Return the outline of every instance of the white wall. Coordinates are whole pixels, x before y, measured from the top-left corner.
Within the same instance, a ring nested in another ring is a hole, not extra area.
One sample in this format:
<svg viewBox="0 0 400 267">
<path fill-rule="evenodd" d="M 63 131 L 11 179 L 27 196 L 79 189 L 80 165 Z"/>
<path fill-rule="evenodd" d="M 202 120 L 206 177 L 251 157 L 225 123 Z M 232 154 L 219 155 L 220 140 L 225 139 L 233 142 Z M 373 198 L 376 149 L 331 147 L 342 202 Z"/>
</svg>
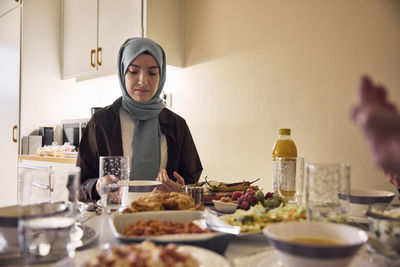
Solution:
<svg viewBox="0 0 400 267">
<path fill-rule="evenodd" d="M 372 162 L 360 131 L 353 125 L 349 118 L 350 109 L 354 102 L 360 75 L 366 72 L 391 89 L 389 96 L 400 104 L 400 76 L 397 72 L 400 68 L 400 1 L 378 0 L 342 0 L 330 1 L 308 0 L 299 1 L 257 0 L 185 0 L 185 67 L 168 73 L 166 88 L 173 93 L 173 109 L 187 119 L 198 148 L 204 167 L 202 177 L 224 181 L 262 179 L 261 186 L 268 190 L 271 186 L 271 151 L 279 127 L 291 127 L 299 152 L 310 162 L 349 162 L 352 167 L 352 187 L 394 190 Z M 22 135 L 28 134 L 39 126 L 55 124 L 64 119 L 88 117 L 92 106 L 103 106 L 110 103 L 121 94 L 115 75 L 76 83 L 73 79 L 60 81 L 60 0 L 24 0 L 24 43 L 22 57 Z"/>
<path fill-rule="evenodd" d="M 349 119 L 349 112 L 354 102 L 360 75 L 366 72 L 391 89 L 389 96 L 400 104 L 400 1 L 380 0 L 339 0 L 331 1 L 309 0 L 298 1 L 258 0 L 186 0 L 185 5 L 185 45 L 186 67 L 181 71 L 182 83 L 174 95 L 175 110 L 188 119 L 205 168 L 202 176 L 227 181 L 261 178 L 264 188 L 271 189 L 271 151 L 279 127 L 290 127 L 299 152 L 306 157 L 306 162 L 349 162 L 352 167 L 352 187 L 384 189 L 395 191 L 372 162 L 362 135 Z"/>
</svg>

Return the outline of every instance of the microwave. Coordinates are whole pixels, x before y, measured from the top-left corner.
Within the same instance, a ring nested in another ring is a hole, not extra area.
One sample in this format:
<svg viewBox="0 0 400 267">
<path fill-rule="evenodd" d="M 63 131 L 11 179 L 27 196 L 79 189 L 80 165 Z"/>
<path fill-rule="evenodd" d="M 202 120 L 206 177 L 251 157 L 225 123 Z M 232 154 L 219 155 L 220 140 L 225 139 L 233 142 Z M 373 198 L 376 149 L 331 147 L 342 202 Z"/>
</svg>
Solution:
<svg viewBox="0 0 400 267">
<path fill-rule="evenodd" d="M 68 142 L 76 147 L 77 152 L 79 148 L 79 144 L 82 137 L 84 131 L 85 131 L 89 119 L 87 118 L 83 119 L 79 119 L 69 120 L 62 121 L 63 137 L 63 143 Z"/>
</svg>

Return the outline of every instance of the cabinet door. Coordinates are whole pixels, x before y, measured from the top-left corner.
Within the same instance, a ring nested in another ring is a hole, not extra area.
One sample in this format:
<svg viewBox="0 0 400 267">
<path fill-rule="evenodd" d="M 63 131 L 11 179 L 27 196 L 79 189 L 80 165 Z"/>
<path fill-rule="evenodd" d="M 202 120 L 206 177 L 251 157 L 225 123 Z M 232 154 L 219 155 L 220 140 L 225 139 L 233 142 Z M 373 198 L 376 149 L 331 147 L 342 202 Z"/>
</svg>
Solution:
<svg viewBox="0 0 400 267">
<path fill-rule="evenodd" d="M 98 46 L 102 51 L 102 55 L 101 66 L 98 68 L 105 74 L 110 74 L 117 73 L 117 56 L 120 47 L 125 40 L 132 37 L 142 37 L 142 0 L 99 0 L 99 23 Z"/>
<path fill-rule="evenodd" d="M 144 15 L 144 36 L 157 42 L 164 48 L 166 55 L 166 61 L 168 65 L 180 67 L 184 67 L 184 0 L 144 0 L 144 7 L 143 11 Z"/>
<path fill-rule="evenodd" d="M 22 0 L 1 0 L 0 3 L 0 16 L 4 15 L 4 14 L 21 4 Z"/>
<path fill-rule="evenodd" d="M 83 74 L 88 74 L 96 71 L 96 66 L 92 66 L 93 62 L 95 65 L 97 42 L 97 0 L 63 0 L 63 38 L 62 42 L 63 46 L 62 67 L 63 78 L 68 78 L 77 76 Z"/>
<path fill-rule="evenodd" d="M 16 8 L 0 17 L 0 103 L 1 125 L 0 132 L 1 148 L 2 154 L 0 162 L 0 171 L 1 169 L 0 181 L 2 189 L 0 196 L 0 206 L 14 205 L 17 204 L 17 167 L 18 145 L 17 131 L 13 131 L 14 126 L 19 126 L 19 94 L 20 88 L 19 84 L 20 78 L 20 24 L 21 8 Z"/>
</svg>

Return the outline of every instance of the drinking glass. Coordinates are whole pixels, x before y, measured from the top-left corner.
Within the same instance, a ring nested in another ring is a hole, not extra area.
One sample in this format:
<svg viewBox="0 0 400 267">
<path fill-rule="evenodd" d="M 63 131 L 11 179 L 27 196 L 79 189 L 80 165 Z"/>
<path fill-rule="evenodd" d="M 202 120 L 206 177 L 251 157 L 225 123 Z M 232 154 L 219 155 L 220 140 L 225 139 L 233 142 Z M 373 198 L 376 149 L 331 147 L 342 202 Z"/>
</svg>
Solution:
<svg viewBox="0 0 400 267">
<path fill-rule="evenodd" d="M 101 156 L 99 165 L 100 163 L 99 173 L 101 205 L 105 213 L 109 213 L 114 210 L 118 210 L 124 208 L 127 203 L 128 186 L 129 176 L 129 157 L 125 156 Z"/>
<path fill-rule="evenodd" d="M 275 161 L 276 167 L 276 179 L 278 183 L 278 189 L 279 195 L 288 199 L 289 203 L 297 204 L 301 205 L 304 201 L 303 195 L 304 189 L 304 157 L 276 157 Z"/>
<path fill-rule="evenodd" d="M 306 167 L 306 197 L 309 220 L 325 221 L 345 223 L 347 220 L 347 216 L 349 209 L 350 177 L 350 166 L 347 164 L 327 164 L 318 163 L 314 164 L 307 164 Z"/>
<path fill-rule="evenodd" d="M 77 237 L 75 231 L 77 214 L 76 209 L 77 194 L 79 185 L 80 168 L 72 166 L 61 166 L 41 167 L 25 165 L 18 166 L 18 204 L 19 210 L 18 231 L 19 245 L 21 253 L 25 262 L 30 263 L 56 261 L 66 257 L 72 258 L 75 253 L 75 249 L 79 244 L 81 236 Z M 55 190 L 59 193 L 56 202 L 53 202 L 51 195 Z M 54 187 L 54 180 L 58 180 L 58 185 L 62 182 L 63 186 Z"/>
</svg>

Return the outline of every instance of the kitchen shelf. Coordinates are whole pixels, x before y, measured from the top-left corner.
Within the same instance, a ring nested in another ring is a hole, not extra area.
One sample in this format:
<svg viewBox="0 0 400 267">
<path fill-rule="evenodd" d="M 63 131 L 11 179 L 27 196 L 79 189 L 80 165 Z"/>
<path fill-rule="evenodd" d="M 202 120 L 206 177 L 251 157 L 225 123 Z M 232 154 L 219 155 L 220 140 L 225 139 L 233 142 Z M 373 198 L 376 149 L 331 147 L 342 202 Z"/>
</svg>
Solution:
<svg viewBox="0 0 400 267">
<path fill-rule="evenodd" d="M 50 162 L 59 163 L 76 164 L 76 158 L 72 158 L 56 157 L 43 156 L 29 155 L 19 155 L 18 158 L 18 160 L 28 160 L 33 161 Z"/>
</svg>

